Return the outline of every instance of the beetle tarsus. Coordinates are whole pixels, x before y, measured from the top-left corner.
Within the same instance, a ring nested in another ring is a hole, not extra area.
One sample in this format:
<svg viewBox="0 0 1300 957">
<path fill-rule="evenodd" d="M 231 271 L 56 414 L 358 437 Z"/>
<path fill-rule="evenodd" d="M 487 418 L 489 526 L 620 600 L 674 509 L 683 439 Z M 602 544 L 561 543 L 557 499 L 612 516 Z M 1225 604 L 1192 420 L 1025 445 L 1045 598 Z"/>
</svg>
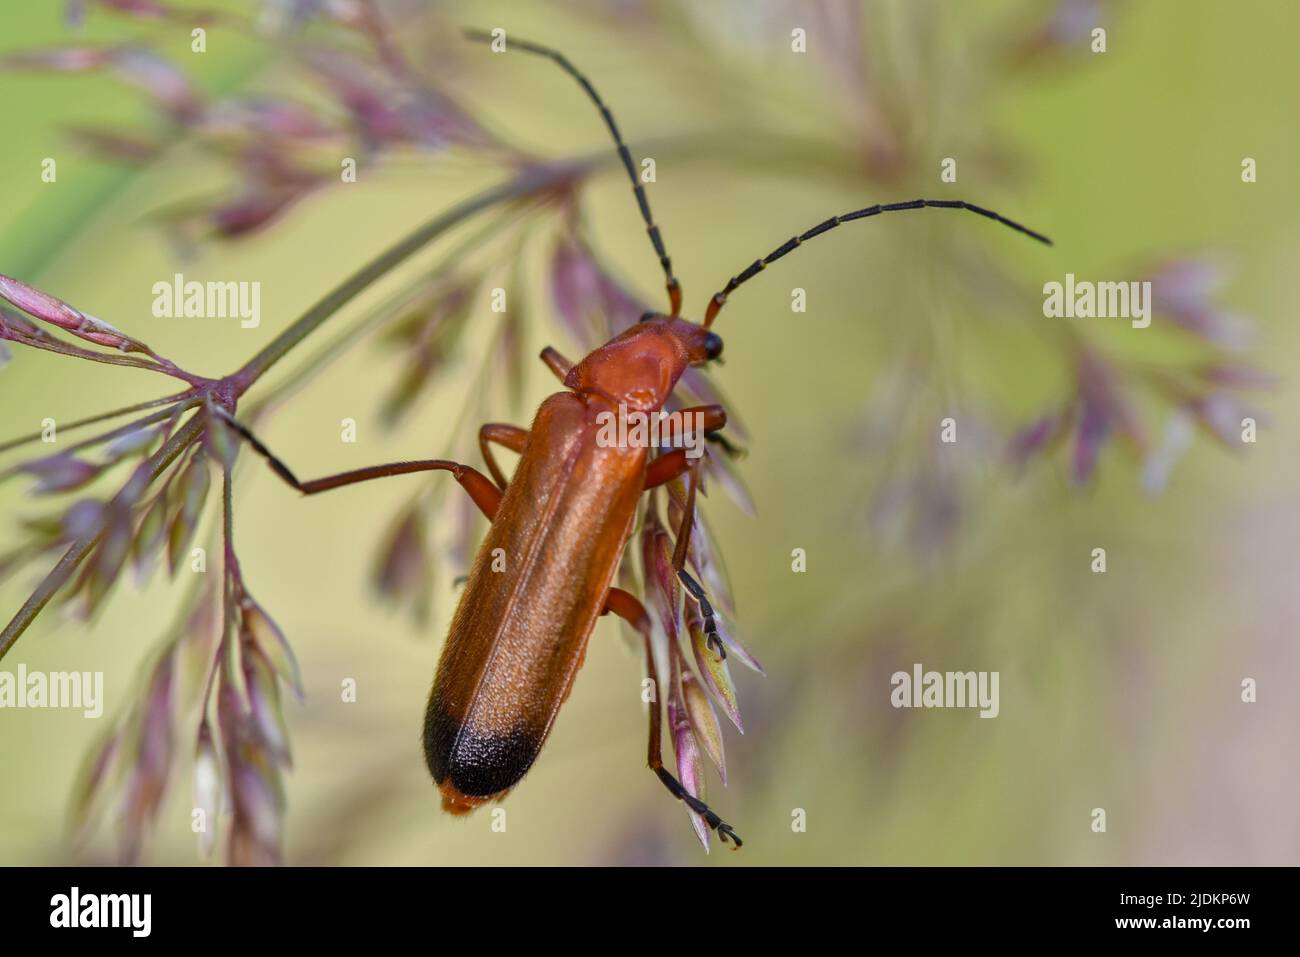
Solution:
<svg viewBox="0 0 1300 957">
<path fill-rule="evenodd" d="M 706 440 L 717 445 L 731 460 L 742 458 L 747 454 L 747 450 L 732 443 L 724 434 L 719 431 L 712 431 L 704 433 Z"/>
<path fill-rule="evenodd" d="M 720 840 L 726 843 L 729 837 L 734 842 L 735 850 L 743 846 L 743 842 L 739 836 L 730 825 L 722 821 L 716 829 Z"/>
<path fill-rule="evenodd" d="M 666 768 L 659 766 L 654 769 L 660 779 L 672 794 L 687 805 L 690 810 L 704 818 L 707 825 L 717 832 L 720 840 L 725 843 L 729 840 L 733 841 L 737 849 L 743 846 L 743 842 L 731 826 L 725 822 L 705 803 L 688 792 Z"/>
<path fill-rule="evenodd" d="M 677 573 L 679 580 L 698 605 L 703 622 L 703 628 L 706 638 L 706 646 L 712 650 L 722 659 L 726 659 L 726 651 L 718 630 L 715 612 L 702 586 L 686 569 L 679 569 Z"/>
<path fill-rule="evenodd" d="M 683 799 L 692 810 L 703 817 L 710 828 L 716 831 L 720 840 L 724 843 L 733 840 L 736 848 L 743 846 L 743 842 L 731 826 L 722 820 L 708 805 L 683 791 Z"/>
</svg>

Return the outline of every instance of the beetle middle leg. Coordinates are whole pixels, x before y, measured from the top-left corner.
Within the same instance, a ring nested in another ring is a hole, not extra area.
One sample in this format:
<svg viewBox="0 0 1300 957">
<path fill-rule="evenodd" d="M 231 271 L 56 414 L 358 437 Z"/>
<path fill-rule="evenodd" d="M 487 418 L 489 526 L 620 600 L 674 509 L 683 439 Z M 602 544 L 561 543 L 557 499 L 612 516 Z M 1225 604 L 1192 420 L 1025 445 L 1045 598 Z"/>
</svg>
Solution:
<svg viewBox="0 0 1300 957">
<path fill-rule="evenodd" d="M 481 453 L 491 475 L 499 488 L 504 491 L 507 485 L 507 481 L 492 452 L 490 443 L 495 443 L 517 453 L 522 453 L 528 436 L 528 430 L 521 427 L 500 423 L 490 423 L 482 426 L 479 431 L 479 441 Z"/>
<path fill-rule="evenodd" d="M 706 804 L 688 792 L 664 765 L 661 748 L 661 687 L 653 653 L 651 620 L 640 600 L 630 593 L 617 587 L 611 587 L 607 594 L 603 613 L 613 613 L 631 625 L 641 634 L 645 648 L 648 674 L 654 686 L 654 699 L 650 702 L 649 734 L 647 764 L 673 796 L 684 802 L 694 812 L 704 818 L 709 827 L 716 831 L 721 841 L 733 840 L 737 849 L 744 845 L 739 835 Z"/>
<path fill-rule="evenodd" d="M 265 446 L 248 428 L 224 412 L 220 412 L 223 421 L 249 444 L 258 455 L 265 459 L 273 471 L 287 484 L 306 495 L 314 494 L 372 479 L 418 472 L 439 470 L 450 471 L 490 521 L 494 518 L 502 496 L 501 490 L 486 476 L 470 466 L 448 460 L 413 460 L 376 465 L 307 481 L 300 481 L 288 466 Z"/>
</svg>

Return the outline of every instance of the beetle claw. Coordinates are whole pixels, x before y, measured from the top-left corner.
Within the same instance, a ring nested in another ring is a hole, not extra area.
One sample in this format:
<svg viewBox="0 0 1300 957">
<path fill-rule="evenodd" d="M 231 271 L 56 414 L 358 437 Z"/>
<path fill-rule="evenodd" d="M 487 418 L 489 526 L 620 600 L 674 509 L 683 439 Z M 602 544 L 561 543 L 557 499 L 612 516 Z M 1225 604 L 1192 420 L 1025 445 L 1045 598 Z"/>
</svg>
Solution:
<svg viewBox="0 0 1300 957">
<path fill-rule="evenodd" d="M 727 654 L 725 647 L 717 630 L 716 624 L 713 618 L 708 618 L 705 623 L 706 639 L 707 647 L 714 651 L 722 660 L 726 660 Z"/>
<path fill-rule="evenodd" d="M 724 844 L 729 840 L 733 841 L 736 849 L 743 847 L 743 842 L 730 825 L 725 822 L 704 802 L 687 791 L 661 764 L 652 768 L 662 782 L 674 796 L 686 804 L 689 809 L 702 817 L 709 828 L 717 832 L 719 838 Z"/>
<path fill-rule="evenodd" d="M 748 454 L 747 450 L 729 441 L 724 434 L 718 431 L 705 432 L 705 439 L 717 446 L 732 460 L 743 458 Z M 721 363 L 720 359 L 716 362 Z"/>
<path fill-rule="evenodd" d="M 734 849 L 738 849 L 743 846 L 743 842 L 739 836 L 732 827 L 724 822 L 719 822 L 716 829 L 719 839 L 725 844 L 729 838 L 734 842 Z"/>
</svg>

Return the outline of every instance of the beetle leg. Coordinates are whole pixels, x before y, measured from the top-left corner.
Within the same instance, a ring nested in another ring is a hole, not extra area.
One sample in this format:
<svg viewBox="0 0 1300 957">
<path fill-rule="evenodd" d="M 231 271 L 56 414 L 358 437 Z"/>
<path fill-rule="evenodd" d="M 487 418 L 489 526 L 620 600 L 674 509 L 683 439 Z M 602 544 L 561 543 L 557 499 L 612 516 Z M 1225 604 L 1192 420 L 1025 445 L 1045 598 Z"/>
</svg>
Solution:
<svg viewBox="0 0 1300 957">
<path fill-rule="evenodd" d="M 677 532 L 673 557 L 673 569 L 681 576 L 688 561 L 690 536 L 693 530 L 698 482 L 700 472 L 698 459 L 691 462 L 687 474 L 687 490 L 680 523 Z M 688 574 L 686 577 L 696 586 L 691 592 L 698 600 L 703 600 L 703 590 Z"/>
<path fill-rule="evenodd" d="M 686 590 L 698 604 L 707 645 L 722 659 L 726 659 L 726 649 L 718 633 L 715 613 L 702 586 L 686 569 L 677 569 L 677 577 Z"/>
<path fill-rule="evenodd" d="M 728 457 L 732 459 L 742 458 L 747 454 L 745 449 L 734 444 L 724 435 L 718 431 L 709 431 L 704 435 L 707 441 L 717 444 Z"/>
<path fill-rule="evenodd" d="M 707 439 L 724 428 L 727 421 L 727 414 L 723 406 L 717 403 L 683 408 L 669 414 L 664 444 L 675 445 L 680 442 L 684 433 L 680 427 L 681 423 L 689 423 L 694 427 L 695 419 L 699 418 L 699 428 L 693 427 L 685 431 L 691 434 L 702 432 Z"/>
<path fill-rule="evenodd" d="M 562 383 L 574 364 L 552 347 L 546 346 L 540 356 L 542 360 Z"/>
<path fill-rule="evenodd" d="M 642 635 L 645 647 L 648 673 L 654 688 L 654 699 L 650 702 L 649 737 L 647 759 L 648 765 L 673 796 L 682 801 L 694 812 L 704 818 L 709 827 L 716 831 L 721 841 L 733 840 L 737 849 L 744 844 L 739 835 L 706 804 L 687 792 L 677 779 L 664 767 L 661 750 L 661 705 L 660 684 L 652 648 L 652 626 L 649 616 L 641 602 L 631 593 L 616 587 L 611 587 L 607 594 L 603 613 L 612 613 L 628 622 Z"/>
<path fill-rule="evenodd" d="M 490 443 L 494 442 L 514 452 L 522 453 L 528 434 L 527 430 L 517 426 L 499 423 L 490 423 L 482 426 L 479 431 L 479 441 L 481 452 L 490 473 L 499 488 L 504 491 L 507 485 L 507 481 L 497 463 L 490 447 Z"/>
<path fill-rule="evenodd" d="M 679 580 L 688 594 L 698 605 L 707 646 L 723 659 L 727 658 L 725 647 L 718 633 L 715 612 L 702 585 L 686 569 L 689 556 L 689 546 L 694 520 L 699 471 L 698 465 L 692 464 L 688 473 L 686 498 L 677 534 L 673 557 L 673 567 Z"/>
<path fill-rule="evenodd" d="M 422 460 L 395 462 L 363 468 L 303 482 L 245 426 L 223 412 L 219 412 L 225 422 L 268 462 L 273 471 L 286 483 L 304 494 L 309 495 L 360 482 L 389 476 L 436 470 L 449 471 L 489 519 L 494 518 L 502 496 L 501 491 L 485 476 L 470 466 L 447 460 Z"/>
<path fill-rule="evenodd" d="M 726 657 L 725 647 L 718 633 L 714 609 L 708 599 L 703 587 L 686 569 L 691 531 L 694 523 L 695 499 L 698 476 L 697 459 L 693 460 L 687 457 L 684 449 L 676 449 L 655 459 L 646 469 L 644 486 L 647 490 L 669 482 L 685 473 L 689 473 L 686 502 L 677 535 L 673 558 L 673 566 L 680 582 L 699 607 L 707 644 L 721 659 Z"/>
<path fill-rule="evenodd" d="M 718 435 L 727 422 L 726 410 L 720 405 L 711 404 L 685 408 L 678 411 L 668 423 L 667 434 L 664 440 L 665 444 L 674 444 L 681 441 L 685 434 L 679 424 L 699 415 L 704 437 L 711 441 L 722 441 L 729 454 L 733 448 Z M 684 448 L 675 448 L 660 455 L 651 462 L 646 470 L 643 487 L 648 490 L 668 482 L 686 473 L 698 458 L 692 459 Z M 698 430 L 691 429 L 691 434 Z"/>
<path fill-rule="evenodd" d="M 686 455 L 686 449 L 675 449 L 658 456 L 647 466 L 644 476 L 643 489 L 648 491 L 666 483 L 684 474 L 690 467 L 691 461 Z"/>
</svg>

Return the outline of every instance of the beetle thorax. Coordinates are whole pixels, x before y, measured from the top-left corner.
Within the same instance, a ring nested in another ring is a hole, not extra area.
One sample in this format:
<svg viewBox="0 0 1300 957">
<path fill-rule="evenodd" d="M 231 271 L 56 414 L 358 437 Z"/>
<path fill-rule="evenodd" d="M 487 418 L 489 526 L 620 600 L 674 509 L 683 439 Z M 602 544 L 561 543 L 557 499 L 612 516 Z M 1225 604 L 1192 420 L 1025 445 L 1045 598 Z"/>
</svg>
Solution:
<svg viewBox="0 0 1300 957">
<path fill-rule="evenodd" d="M 580 393 L 598 395 L 613 403 L 622 405 L 631 410 L 650 412 L 662 408 L 689 362 L 687 352 L 676 336 L 662 326 L 647 323 L 633 327 L 590 354 L 571 369 L 565 380 L 566 386 Z"/>
</svg>

